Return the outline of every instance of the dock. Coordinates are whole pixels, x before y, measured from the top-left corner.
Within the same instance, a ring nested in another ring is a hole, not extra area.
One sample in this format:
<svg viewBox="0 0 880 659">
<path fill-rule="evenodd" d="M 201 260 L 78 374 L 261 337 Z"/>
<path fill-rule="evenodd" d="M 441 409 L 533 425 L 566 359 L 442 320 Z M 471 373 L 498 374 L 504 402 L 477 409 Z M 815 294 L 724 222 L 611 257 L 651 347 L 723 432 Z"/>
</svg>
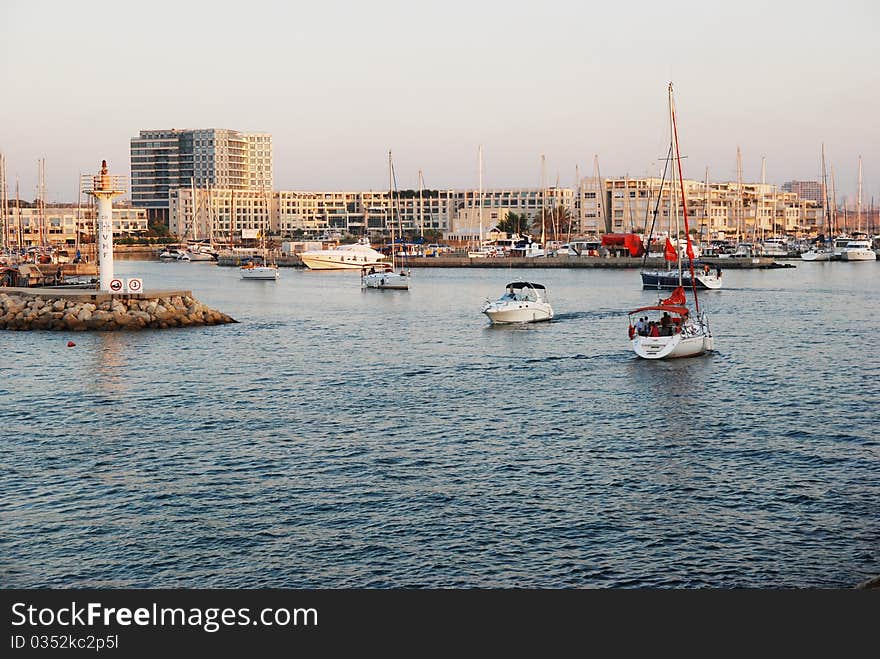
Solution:
<svg viewBox="0 0 880 659">
<path fill-rule="evenodd" d="M 543 257 L 498 257 L 472 258 L 465 256 L 440 256 L 438 257 L 408 257 L 397 262 L 411 268 L 570 268 L 637 269 L 642 267 L 644 260 L 640 257 L 589 257 L 567 256 Z M 708 265 L 713 269 L 720 266 L 723 270 L 730 269 L 766 269 L 796 267 L 790 264 L 782 264 L 770 257 L 725 258 L 717 257 L 698 258 L 700 265 Z M 276 264 L 280 267 L 305 267 L 297 255 L 286 255 L 275 258 Z M 657 269 L 666 269 L 668 263 L 662 258 L 649 258 L 646 262 L 647 267 Z M 240 258 L 222 257 L 218 261 L 219 266 L 235 267 L 240 265 Z"/>
</svg>

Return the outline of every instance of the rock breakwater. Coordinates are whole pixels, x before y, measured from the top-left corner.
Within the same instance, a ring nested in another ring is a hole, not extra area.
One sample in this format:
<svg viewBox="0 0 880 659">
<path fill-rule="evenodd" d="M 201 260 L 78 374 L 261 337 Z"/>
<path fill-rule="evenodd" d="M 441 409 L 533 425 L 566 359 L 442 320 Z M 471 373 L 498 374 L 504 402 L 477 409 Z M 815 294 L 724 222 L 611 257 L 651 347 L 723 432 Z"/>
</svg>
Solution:
<svg viewBox="0 0 880 659">
<path fill-rule="evenodd" d="M 95 330 L 100 331 L 153 329 L 224 324 L 238 322 L 229 316 L 206 306 L 187 293 L 150 295 L 146 293 L 138 295 L 80 294 L 42 289 L 40 293 L 20 292 L 4 292 L 0 288 L 0 329 L 13 330 L 61 330 L 76 331 Z"/>
</svg>

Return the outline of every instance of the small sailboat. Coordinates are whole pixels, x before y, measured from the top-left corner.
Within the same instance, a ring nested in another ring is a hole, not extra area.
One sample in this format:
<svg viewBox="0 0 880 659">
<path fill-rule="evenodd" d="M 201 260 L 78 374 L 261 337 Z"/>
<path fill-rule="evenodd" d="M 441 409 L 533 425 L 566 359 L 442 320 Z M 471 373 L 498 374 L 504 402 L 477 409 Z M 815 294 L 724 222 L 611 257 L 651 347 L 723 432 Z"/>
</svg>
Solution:
<svg viewBox="0 0 880 659">
<path fill-rule="evenodd" d="M 700 308 L 693 262 L 694 254 L 690 237 L 686 199 L 683 187 L 683 180 L 675 114 L 672 82 L 668 88 L 670 132 L 670 144 L 668 160 L 674 160 L 676 166 L 671 177 L 673 198 L 677 192 L 676 187 L 680 189 L 686 240 L 686 254 L 689 260 L 690 284 L 693 295 L 694 313 L 689 309 L 685 292 L 682 259 L 678 258 L 678 270 L 679 284 L 668 298 L 662 299 L 655 305 L 641 307 L 629 312 L 629 337 L 632 349 L 638 357 L 646 359 L 662 359 L 698 356 L 714 349 L 714 341 L 706 314 Z M 678 216 L 678 203 L 672 205 L 677 222 Z M 678 176 L 678 186 L 676 186 L 676 169 Z"/>
<path fill-rule="evenodd" d="M 279 268 L 275 265 L 257 264 L 252 261 L 239 266 L 241 279 L 248 280 L 277 280 L 279 277 Z"/>
<path fill-rule="evenodd" d="M 824 240 L 824 235 L 820 234 L 815 243 L 809 250 L 801 253 L 800 256 L 801 260 L 809 262 L 820 261 L 830 261 L 835 260 L 833 242 Z M 823 142 L 821 151 L 822 173 L 822 187 L 824 191 L 824 196 L 823 205 L 825 210 L 824 217 L 824 222 L 830 236 L 833 232 L 833 218 L 828 193 L 826 165 L 824 147 Z"/>
<path fill-rule="evenodd" d="M 675 189 L 674 171 L 671 180 L 673 188 L 669 197 L 670 209 L 674 211 L 669 213 L 669 231 L 665 235 L 663 254 L 667 267 L 666 269 L 646 269 L 647 258 L 651 252 L 652 240 L 662 194 L 658 194 L 653 211 L 653 218 L 646 248 L 643 255 L 641 276 L 643 289 L 673 290 L 679 287 L 694 287 L 706 290 L 716 290 L 722 287 L 721 267 L 712 269 L 705 265 L 698 272 L 691 268 L 689 272 L 683 272 L 680 268 L 672 269 L 672 264 L 680 263 L 685 254 L 680 253 L 680 241 L 676 245 L 668 236 L 674 229 L 677 234 L 679 226 L 672 227 L 673 214 L 677 225 L 677 204 Z M 670 158 L 667 158 L 667 165 L 664 169 L 661 181 L 661 191 L 665 182 Z M 693 255 L 693 248 L 688 235 L 687 248 Z M 673 151 L 670 146 L 669 156 Z"/>
<path fill-rule="evenodd" d="M 538 322 L 553 320 L 553 310 L 550 304 L 545 285 L 529 282 L 512 282 L 507 285 L 504 293 L 501 297 L 494 301 L 487 300 L 480 311 L 487 315 L 493 324 L 505 324 Z"/>
<path fill-rule="evenodd" d="M 392 156 L 390 150 L 388 155 L 389 171 L 389 205 L 391 216 L 391 264 L 381 263 L 363 267 L 361 271 L 362 288 L 401 290 L 409 290 L 410 275 L 402 265 L 398 272 L 396 266 L 396 254 L 398 247 L 395 238 L 395 209 L 394 194 L 395 186 Z"/>
<path fill-rule="evenodd" d="M 267 250 L 265 244 L 265 232 L 268 231 L 269 223 L 269 204 L 267 199 L 266 202 L 267 213 L 266 220 L 266 226 L 260 231 L 261 249 L 262 253 L 261 262 L 257 263 L 252 259 L 239 267 L 241 279 L 246 280 L 277 280 L 279 277 L 279 269 L 276 263 L 269 263 Z"/>
</svg>

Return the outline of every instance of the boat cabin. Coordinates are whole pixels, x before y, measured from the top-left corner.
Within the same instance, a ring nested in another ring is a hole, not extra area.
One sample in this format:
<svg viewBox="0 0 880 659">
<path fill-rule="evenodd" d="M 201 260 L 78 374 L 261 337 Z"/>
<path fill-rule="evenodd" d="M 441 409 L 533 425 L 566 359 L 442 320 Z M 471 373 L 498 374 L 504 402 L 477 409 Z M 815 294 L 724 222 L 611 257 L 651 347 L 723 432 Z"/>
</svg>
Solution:
<svg viewBox="0 0 880 659">
<path fill-rule="evenodd" d="M 657 305 L 653 306 L 642 307 L 629 312 L 629 335 L 631 339 L 637 334 L 643 336 L 670 336 L 681 332 L 682 328 L 689 318 L 689 310 L 686 306 L 670 305 Z"/>
<path fill-rule="evenodd" d="M 544 285 L 530 282 L 512 282 L 507 285 L 502 299 L 545 302 L 547 301 L 547 293 Z"/>
</svg>

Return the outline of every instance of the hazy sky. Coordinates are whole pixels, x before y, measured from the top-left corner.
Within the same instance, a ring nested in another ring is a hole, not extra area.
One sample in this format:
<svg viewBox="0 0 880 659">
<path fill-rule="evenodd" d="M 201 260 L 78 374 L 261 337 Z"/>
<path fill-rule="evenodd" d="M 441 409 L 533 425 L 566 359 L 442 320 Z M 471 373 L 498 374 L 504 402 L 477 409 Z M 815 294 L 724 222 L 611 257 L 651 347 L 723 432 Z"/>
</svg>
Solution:
<svg viewBox="0 0 880 659">
<path fill-rule="evenodd" d="M 387 187 L 386 152 L 393 149 L 400 187 L 416 187 L 419 167 L 429 188 L 477 186 L 477 145 L 484 144 L 484 186 L 539 186 L 541 153 L 546 154 L 548 184 L 573 185 L 576 163 L 588 175 L 598 153 L 602 176 L 654 174 L 666 147 L 666 83 L 674 80 L 686 177 L 702 179 L 707 165 L 713 180 L 736 180 L 736 145 L 742 148 L 745 180 L 759 180 L 761 156 L 767 156 L 767 182 L 819 178 L 821 142 L 836 176 L 838 199 L 855 197 L 858 153 L 864 156 L 864 201 L 880 203 L 880 46 L 877 38 L 880 10 L 876 1 L 617 2 L 409 1 L 371 0 L 367 2 L 123 2 L 0 0 L 0 149 L 6 156 L 11 189 L 19 176 L 23 198 L 34 198 L 38 157 L 45 157 L 50 201 L 75 200 L 78 173 L 95 170 L 106 157 L 114 173 L 129 174 L 129 139 L 141 129 L 218 127 L 273 133 L 276 189 L 381 189 Z"/>
</svg>

